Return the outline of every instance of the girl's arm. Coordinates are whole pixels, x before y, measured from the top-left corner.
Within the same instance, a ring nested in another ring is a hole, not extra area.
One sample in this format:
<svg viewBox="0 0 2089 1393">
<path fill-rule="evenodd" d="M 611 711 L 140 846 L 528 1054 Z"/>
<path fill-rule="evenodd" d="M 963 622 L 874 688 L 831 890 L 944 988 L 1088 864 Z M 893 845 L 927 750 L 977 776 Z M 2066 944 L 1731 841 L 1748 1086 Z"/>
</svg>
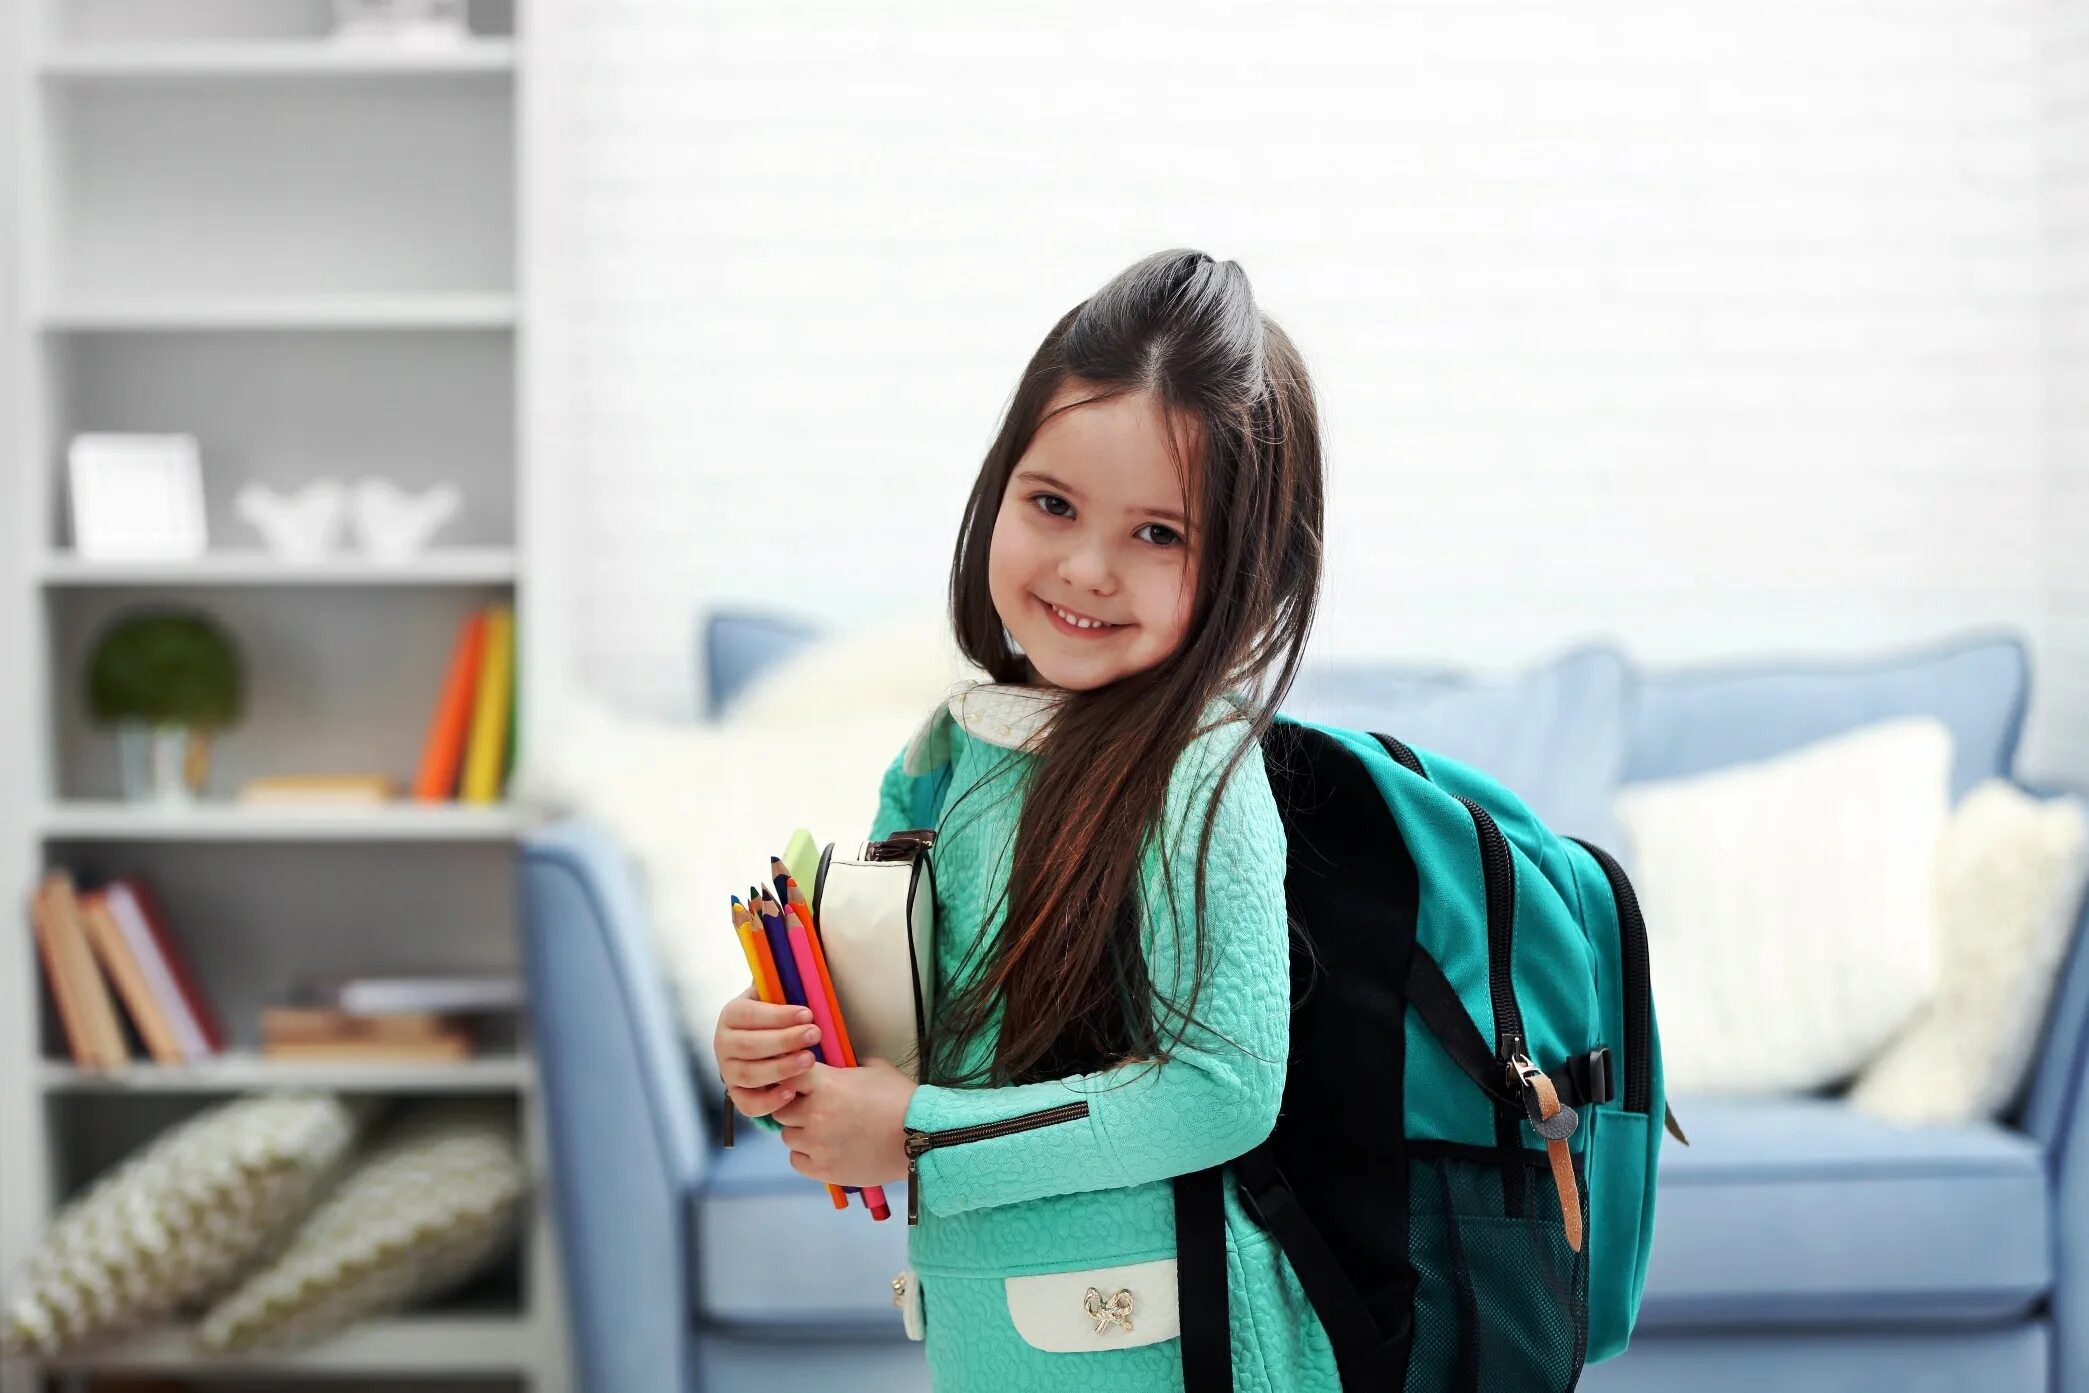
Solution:
<svg viewBox="0 0 2089 1393">
<path fill-rule="evenodd" d="M 1205 938 L 1208 975 L 1194 1015 L 1163 1065 L 1133 1062 L 1094 1073 L 1029 1084 L 981 1088 L 919 1087 L 904 1120 L 915 1146 L 918 1202 L 941 1215 L 1067 1193 L 1144 1184 L 1227 1161 L 1263 1140 L 1273 1128 L 1283 1089 L 1289 1030 L 1289 958 L 1285 892 L 1286 840 L 1259 750 L 1249 752 L 1225 790 L 1210 850 Z M 1148 969 L 1157 990 L 1179 1003 L 1186 995 L 1195 948 L 1185 929 L 1194 910 L 1196 846 L 1218 771 L 1245 728 L 1235 723 L 1200 738 L 1178 765 L 1168 799 L 1170 901 L 1157 853 L 1150 853 L 1142 873 L 1148 917 Z M 936 1135 L 982 1124 L 1035 1123 L 1021 1130 L 939 1144 Z"/>
</svg>

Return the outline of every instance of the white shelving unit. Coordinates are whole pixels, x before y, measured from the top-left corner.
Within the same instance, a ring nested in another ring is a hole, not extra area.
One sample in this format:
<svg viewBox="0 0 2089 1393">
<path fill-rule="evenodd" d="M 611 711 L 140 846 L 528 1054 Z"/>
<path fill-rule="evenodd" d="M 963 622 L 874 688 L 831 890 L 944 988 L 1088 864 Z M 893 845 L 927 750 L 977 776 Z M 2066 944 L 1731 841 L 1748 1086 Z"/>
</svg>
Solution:
<svg viewBox="0 0 2089 1393">
<path fill-rule="evenodd" d="M 538 1193 L 517 1259 L 464 1301 L 369 1323 L 298 1354 L 204 1357 L 178 1327 L 138 1332 L 57 1360 L 0 1365 L 0 1393 L 82 1388 L 102 1372 L 167 1376 L 200 1393 L 268 1385 L 565 1393 L 568 1369 L 535 1065 L 526 1027 L 466 1063 L 439 1065 L 281 1063 L 255 1050 L 259 1008 L 306 976 L 423 970 L 520 971 L 512 866 L 526 817 L 506 804 L 307 808 L 238 804 L 230 794 L 255 773 L 383 772 L 409 784 L 460 620 L 491 599 L 515 604 L 524 713 L 534 700 L 533 552 L 542 533 L 525 445 L 547 415 L 526 393 L 524 235 L 531 33 L 549 0 L 474 0 L 469 45 L 396 51 L 329 40 L 331 0 L 19 0 L 0 9 L 0 62 L 13 87 L 0 120 L 0 167 L 19 171 L 0 197 L 0 245 L 16 249 L 0 297 L 0 422 L 10 459 L 0 497 L 0 662 L 15 681 L 0 702 L 0 774 L 0 862 L 15 928 L 0 945 L 0 1294 L 54 1210 L 167 1122 L 247 1090 L 301 1087 L 422 1101 L 450 1096 L 511 1099 L 538 1165 Z M 237 1048 L 210 1062 L 96 1072 L 71 1063 L 40 991 L 40 965 L 21 909 L 38 873 L 56 864 L 85 877 L 135 873 L 154 888 Z M 211 612 L 241 647 L 249 698 L 243 722 L 216 742 L 209 804 L 173 811 L 122 802 L 111 736 L 87 723 L 78 693 L 86 654 L 100 627 L 133 605 L 173 602 Z M 67 441 L 81 431 L 185 431 L 201 442 L 211 553 L 197 561 L 113 563 L 74 553 L 64 464 Z M 230 506 L 237 487 L 377 474 L 412 490 L 454 480 L 467 500 L 434 549 L 412 561 L 277 562 Z"/>
</svg>

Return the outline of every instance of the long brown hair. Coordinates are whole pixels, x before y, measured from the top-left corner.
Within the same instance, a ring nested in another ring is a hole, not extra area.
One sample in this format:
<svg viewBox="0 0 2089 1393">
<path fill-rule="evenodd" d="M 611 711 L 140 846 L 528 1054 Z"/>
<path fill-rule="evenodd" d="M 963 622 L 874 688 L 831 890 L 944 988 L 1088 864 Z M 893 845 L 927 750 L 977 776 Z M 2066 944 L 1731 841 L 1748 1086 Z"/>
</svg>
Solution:
<svg viewBox="0 0 2089 1393">
<path fill-rule="evenodd" d="M 1086 402 L 1150 392 L 1170 424 L 1195 423 L 1179 453 L 1196 550 L 1197 591 L 1182 645 L 1166 660 L 1097 689 L 1066 693 L 1029 751 L 1040 757 L 1026 784 L 1006 893 L 1009 912 L 977 971 L 962 975 L 931 1042 L 931 1076 L 948 1083 L 1023 1081 L 1097 1069 L 1130 1057 L 1166 1058 L 1169 1035 L 1161 1020 L 1189 1023 L 1206 973 L 1206 862 L 1220 797 L 1213 793 L 1197 844 L 1190 991 L 1179 1002 L 1157 996 L 1140 948 L 1140 864 L 1150 839 L 1158 843 L 1173 773 L 1215 698 L 1232 697 L 1242 738 L 1211 786 L 1220 792 L 1259 742 L 1296 675 L 1316 609 L 1322 554 L 1323 482 L 1317 406 L 1302 359 L 1286 333 L 1258 309 L 1247 276 L 1236 263 L 1177 248 L 1142 258 L 1059 319 L 1030 360 L 970 494 L 955 550 L 950 586 L 951 621 L 961 650 L 996 682 L 1024 683 L 1031 671 L 1004 628 L 989 591 L 989 548 L 1008 481 L 1060 390 L 1072 382 Z M 961 1068 L 974 1039 L 999 1013 L 991 1066 Z"/>
</svg>

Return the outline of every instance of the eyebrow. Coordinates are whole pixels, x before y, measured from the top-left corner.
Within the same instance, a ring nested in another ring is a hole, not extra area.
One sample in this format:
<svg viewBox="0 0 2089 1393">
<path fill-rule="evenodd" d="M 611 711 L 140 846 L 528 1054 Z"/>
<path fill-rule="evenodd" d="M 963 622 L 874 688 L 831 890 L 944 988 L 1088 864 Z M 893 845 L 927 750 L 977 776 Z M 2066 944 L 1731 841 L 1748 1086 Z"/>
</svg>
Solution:
<svg viewBox="0 0 2089 1393">
<path fill-rule="evenodd" d="M 1019 479 L 1027 478 L 1054 488 L 1077 498 L 1081 496 L 1080 491 L 1056 477 L 1032 467 L 1025 467 L 1014 476 Z M 1142 508 L 1132 510 L 1143 515 L 1157 518 L 1186 526 L 1186 520 L 1179 511 L 1164 509 Z"/>
</svg>

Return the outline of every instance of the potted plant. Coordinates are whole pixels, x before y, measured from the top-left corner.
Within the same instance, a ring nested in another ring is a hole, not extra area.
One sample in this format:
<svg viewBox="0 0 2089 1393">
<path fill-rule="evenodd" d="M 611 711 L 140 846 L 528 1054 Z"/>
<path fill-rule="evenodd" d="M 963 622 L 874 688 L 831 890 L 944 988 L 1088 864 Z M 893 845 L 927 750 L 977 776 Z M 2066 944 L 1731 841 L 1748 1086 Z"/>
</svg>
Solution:
<svg viewBox="0 0 2089 1393">
<path fill-rule="evenodd" d="M 235 724 L 243 713 L 244 685 L 239 657 L 229 635 L 207 615 L 189 610 L 167 608 L 135 611 L 116 619 L 95 641 L 88 661 L 86 695 L 93 721 L 117 730 L 125 798 L 188 804 L 201 796 L 206 785 L 212 735 Z"/>
</svg>

